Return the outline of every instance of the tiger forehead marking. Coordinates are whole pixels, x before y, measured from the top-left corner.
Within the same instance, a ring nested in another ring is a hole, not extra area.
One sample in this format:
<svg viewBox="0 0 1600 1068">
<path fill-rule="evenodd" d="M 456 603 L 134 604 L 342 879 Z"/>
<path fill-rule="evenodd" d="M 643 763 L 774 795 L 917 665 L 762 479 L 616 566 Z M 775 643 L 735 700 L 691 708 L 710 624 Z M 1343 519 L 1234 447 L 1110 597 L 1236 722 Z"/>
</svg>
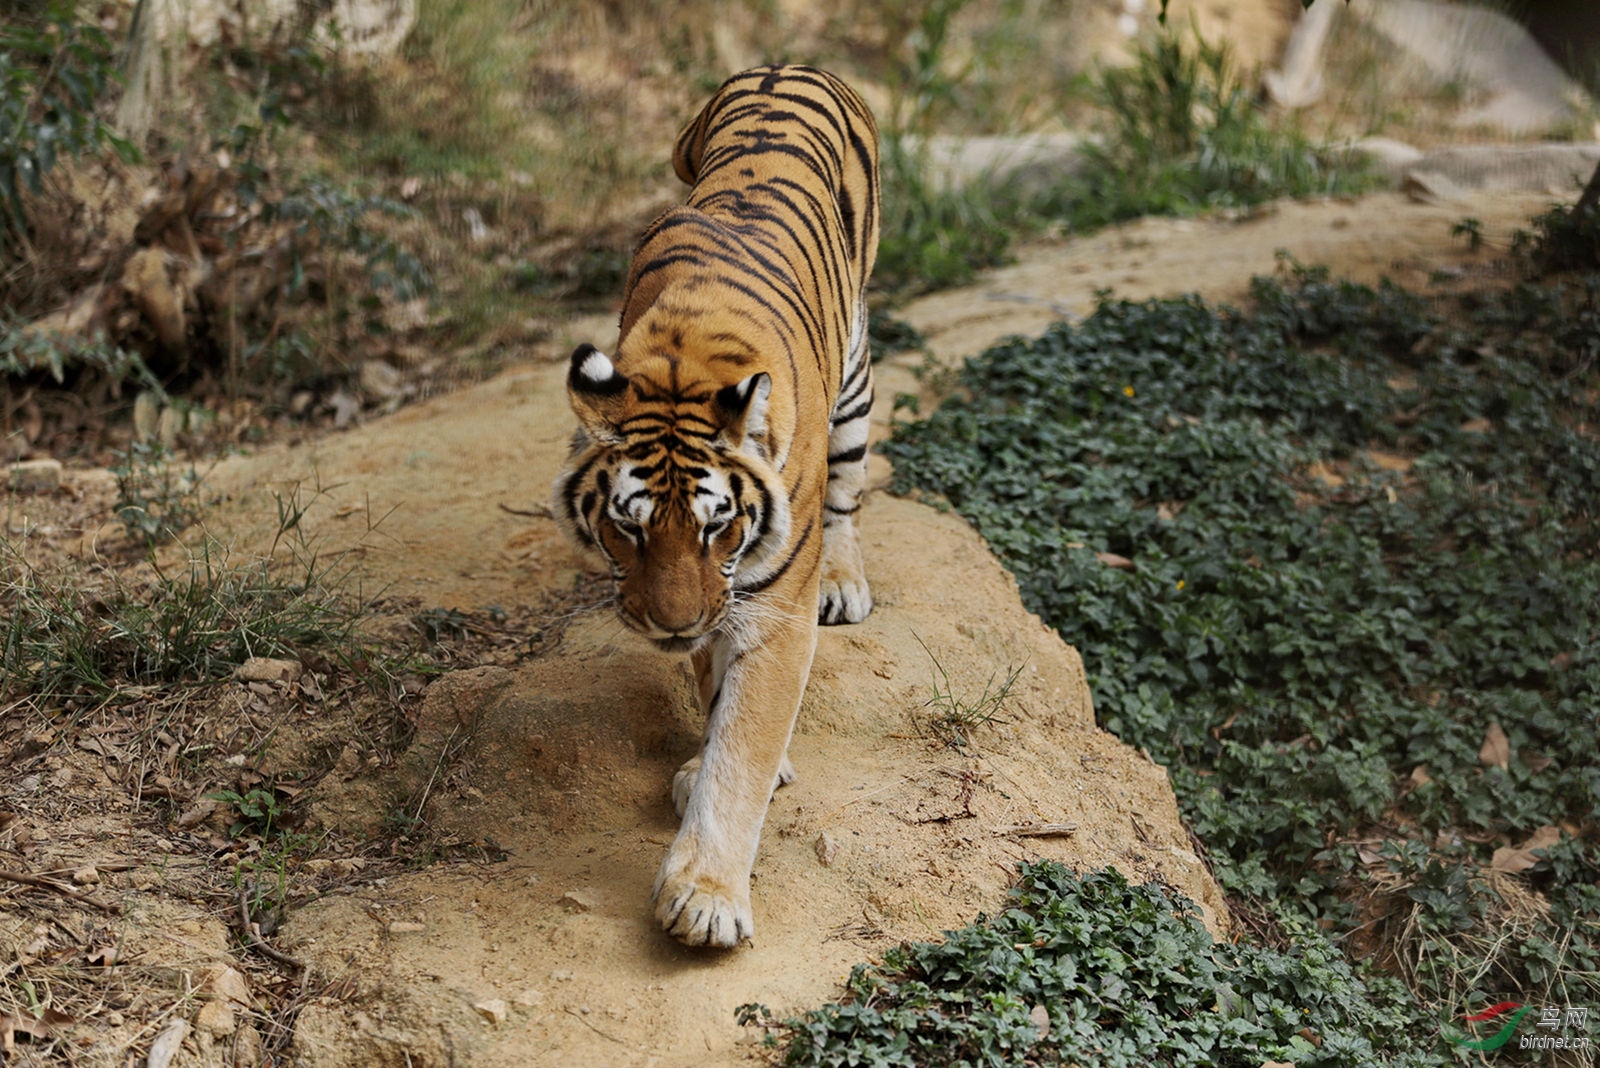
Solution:
<svg viewBox="0 0 1600 1068">
<path fill-rule="evenodd" d="M 690 651 L 707 726 L 702 753 L 679 769 L 670 793 L 683 823 L 657 875 L 652 901 L 662 929 L 689 944 L 732 946 L 751 937 L 750 876 L 771 791 L 794 776 L 785 752 L 817 645 L 817 625 L 860 622 L 873 608 L 857 537 L 873 393 L 864 289 L 876 256 L 879 225 L 877 134 L 873 116 L 857 94 L 832 74 L 804 66 L 771 66 L 730 77 L 677 137 L 673 169 L 691 188 L 684 204 L 661 214 L 642 234 L 628 274 L 614 353 L 581 344 L 571 355 L 567 392 L 580 427 L 555 490 L 557 520 L 576 541 L 604 557 L 615 579 L 617 611 L 625 624 L 668 651 Z"/>
</svg>

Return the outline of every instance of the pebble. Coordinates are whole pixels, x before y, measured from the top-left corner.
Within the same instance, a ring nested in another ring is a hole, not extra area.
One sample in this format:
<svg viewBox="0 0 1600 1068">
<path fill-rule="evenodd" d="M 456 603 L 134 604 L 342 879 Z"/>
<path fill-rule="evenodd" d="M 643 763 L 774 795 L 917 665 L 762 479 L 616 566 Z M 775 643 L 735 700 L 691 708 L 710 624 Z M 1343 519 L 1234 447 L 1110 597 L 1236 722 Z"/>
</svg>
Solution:
<svg viewBox="0 0 1600 1068">
<path fill-rule="evenodd" d="M 241 973 L 228 965 L 217 963 L 208 966 L 200 971 L 197 976 L 197 987 L 207 996 L 212 999 L 229 1001 L 248 1008 L 251 1004 L 251 997 L 247 981 Z"/>
<path fill-rule="evenodd" d="M 59 461 L 52 459 L 38 459 L 9 464 L 7 484 L 18 493 L 33 494 L 55 493 L 61 486 L 63 467 Z"/>
<path fill-rule="evenodd" d="M 509 1014 L 508 1006 L 505 1000 L 497 998 L 478 1000 L 472 1007 L 491 1024 L 498 1025 L 505 1022 Z"/>
<path fill-rule="evenodd" d="M 585 890 L 569 890 L 559 898 L 558 903 L 569 912 L 580 913 L 586 913 L 594 910 L 598 903 L 596 896 L 593 891 Z"/>
<path fill-rule="evenodd" d="M 814 844 L 815 851 L 819 861 L 824 867 L 832 865 L 839 851 L 839 843 L 825 831 L 818 834 Z"/>
<path fill-rule="evenodd" d="M 233 676 L 239 681 L 248 683 L 255 682 L 291 682 L 297 680 L 303 672 L 303 665 L 296 661 L 259 657 L 251 657 L 238 666 Z"/>
<path fill-rule="evenodd" d="M 231 1035 L 236 1029 L 237 1021 L 231 1002 L 227 1000 L 212 1000 L 204 1004 L 194 1018 L 194 1026 L 197 1031 L 207 1033 L 216 1037 Z"/>
</svg>

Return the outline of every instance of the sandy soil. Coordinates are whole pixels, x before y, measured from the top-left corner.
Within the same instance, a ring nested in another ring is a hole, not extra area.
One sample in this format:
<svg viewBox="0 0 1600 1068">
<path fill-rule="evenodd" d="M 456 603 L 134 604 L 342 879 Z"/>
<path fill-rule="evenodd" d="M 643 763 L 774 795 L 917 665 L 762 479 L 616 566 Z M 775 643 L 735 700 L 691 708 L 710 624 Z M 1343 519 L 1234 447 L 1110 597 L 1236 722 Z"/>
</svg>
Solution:
<svg viewBox="0 0 1600 1068">
<path fill-rule="evenodd" d="M 355 831 L 375 825 L 389 804 L 437 781 L 427 815 L 434 829 L 504 850 L 504 863 L 428 867 L 323 898 L 291 916 L 282 944 L 345 984 L 300 1012 L 295 1048 L 307 1065 L 734 1064 L 760 1057 L 733 1017 L 742 1002 L 796 1010 L 832 997 L 848 968 L 896 939 L 926 937 L 1000 904 L 1017 860 L 1048 855 L 1080 868 L 1112 864 L 1140 878 L 1162 878 L 1203 904 L 1219 931 L 1226 911 L 1179 821 L 1163 770 L 1096 728 L 1080 658 L 1019 605 L 1014 585 L 968 526 L 952 515 L 877 491 L 865 511 L 865 549 L 879 607 L 863 625 L 825 630 L 792 752 L 800 779 L 775 797 L 755 875 L 755 945 L 729 953 L 688 952 L 651 929 L 649 883 L 675 827 L 667 791 L 673 769 L 695 749 L 698 729 L 683 665 L 636 647 L 603 612 L 576 618 L 555 650 L 508 667 L 478 667 L 443 677 L 424 696 L 416 743 L 398 771 L 386 777 L 329 775 L 309 801 L 323 821 Z M 582 564 L 531 506 L 545 499 L 571 425 L 562 390 L 564 338 L 517 370 L 310 447 L 270 450 L 222 465 L 210 480 L 234 498 L 212 524 L 246 545 L 265 536 L 260 518 L 291 483 L 323 487 L 307 524 L 326 549 L 360 545 L 366 582 L 437 607 L 521 606 L 574 582 Z M 942 363 L 956 360 L 1005 335 L 1035 333 L 1057 317 L 1084 315 L 1101 287 L 1132 298 L 1194 291 L 1225 302 L 1243 299 L 1251 275 L 1274 271 L 1279 250 L 1366 282 L 1383 275 L 1421 287 L 1433 271 L 1489 262 L 1545 198 L 1498 195 L 1438 206 L 1390 193 L 1354 201 L 1286 203 L 1234 220 L 1154 220 L 1031 250 L 969 289 L 933 295 L 904 309 Z M 931 736 L 927 704 L 939 670 L 954 693 L 972 700 L 1016 666 L 1023 672 L 997 723 L 976 730 L 972 748 L 958 752 Z M 903 354 L 882 365 L 877 433 L 886 433 L 894 393 L 927 389 L 914 372 L 922 357 Z M 1468 214 L 1481 220 L 1488 247 L 1473 253 L 1449 228 Z M 1049 821 L 1076 825 L 1062 838 L 1018 837 L 1014 827 Z M 571 331 L 606 345 L 615 327 L 586 320 Z"/>
</svg>

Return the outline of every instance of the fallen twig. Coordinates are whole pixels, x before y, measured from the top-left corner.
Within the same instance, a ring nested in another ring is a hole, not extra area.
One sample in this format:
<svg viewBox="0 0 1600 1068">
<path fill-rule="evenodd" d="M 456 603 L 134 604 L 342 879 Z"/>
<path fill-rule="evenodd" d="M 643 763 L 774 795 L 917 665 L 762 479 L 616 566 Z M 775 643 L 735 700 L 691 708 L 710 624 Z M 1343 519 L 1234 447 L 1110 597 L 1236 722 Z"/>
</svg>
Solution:
<svg viewBox="0 0 1600 1068">
<path fill-rule="evenodd" d="M 1078 826 L 1074 823 L 1044 823 L 1040 824 L 1029 824 L 1007 825 L 995 828 L 994 833 L 998 835 L 1026 837 L 1046 837 L 1067 836 L 1075 833 Z"/>
<path fill-rule="evenodd" d="M 91 906 L 109 914 L 120 915 L 122 910 L 120 905 L 113 903 L 104 903 L 52 880 L 24 873 L 5 870 L 0 870 L 0 879 L 24 885 L 48 890 Z"/>
<path fill-rule="evenodd" d="M 269 945 L 260 934 L 259 924 L 252 921 L 248 904 L 248 893 L 246 885 L 241 885 L 239 893 L 239 929 L 246 946 L 281 964 L 302 971 L 307 971 L 307 965 L 297 958 L 282 952 Z"/>
</svg>

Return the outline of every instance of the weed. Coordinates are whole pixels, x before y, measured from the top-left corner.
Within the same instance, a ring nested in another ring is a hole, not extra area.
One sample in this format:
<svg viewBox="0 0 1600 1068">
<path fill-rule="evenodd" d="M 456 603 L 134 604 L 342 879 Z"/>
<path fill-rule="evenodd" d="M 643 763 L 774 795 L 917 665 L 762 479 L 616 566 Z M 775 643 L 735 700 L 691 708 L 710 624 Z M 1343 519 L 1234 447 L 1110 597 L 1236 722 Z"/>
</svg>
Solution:
<svg viewBox="0 0 1600 1068">
<path fill-rule="evenodd" d="M 918 642 L 931 659 L 934 676 L 931 686 L 932 695 L 922 706 L 927 713 L 925 727 L 939 742 L 958 750 L 973 747 L 972 736 L 976 729 L 996 722 L 1005 723 L 998 715 L 1024 667 L 1020 666 L 1009 669 L 1003 681 L 996 685 L 997 672 L 991 675 L 980 694 L 975 699 L 968 699 L 956 694 L 947 673 L 938 659 L 918 637 Z"/>
<path fill-rule="evenodd" d="M 0 695 L 7 699 L 113 701 L 136 695 L 139 687 L 156 683 L 217 681 L 251 656 L 293 656 L 307 650 L 327 650 L 346 659 L 366 661 L 358 635 L 364 605 L 347 593 L 349 573 L 340 560 L 324 562 L 302 541 L 294 541 L 306 505 L 297 491 L 279 499 L 279 541 L 291 549 L 287 562 L 274 560 L 276 549 L 259 559 L 237 564 L 208 538 L 179 565 L 156 565 L 151 579 L 134 583 L 112 572 L 44 573 L 26 561 L 19 546 L 0 541 L 0 607 Z"/>
<path fill-rule="evenodd" d="M 24 193 L 40 194 L 44 179 L 61 159 L 113 147 L 126 158 L 134 156 L 132 146 L 120 139 L 96 113 L 95 104 L 114 74 L 113 50 L 109 38 L 94 22 L 78 20 L 72 2 L 53 0 L 36 19 L 7 19 L 0 27 L 0 129 L 6 132 L 0 139 L 0 237 L 9 252 L 26 239 L 28 227 Z"/>
<path fill-rule="evenodd" d="M 1291 265 L 1285 279 L 1256 281 L 1250 316 L 1193 299 L 1104 303 L 1080 326 L 1057 325 L 1036 341 L 1008 341 L 967 364 L 957 393 L 926 421 L 902 425 L 889 445 L 897 488 L 939 495 L 970 519 L 1017 577 L 1026 603 L 1083 652 L 1103 725 L 1168 765 L 1184 814 L 1209 849 L 1223 887 L 1294 931 L 1320 923 L 1412 985 L 1418 1029 L 1485 999 L 1593 1001 L 1600 993 L 1600 895 L 1595 895 L 1600 663 L 1592 636 L 1600 622 L 1600 443 L 1593 431 L 1594 362 L 1573 352 L 1600 312 L 1600 280 L 1580 278 L 1480 295 L 1441 308 L 1389 284 L 1368 289 Z M 1495 848 L 1512 848 L 1544 827 L 1563 828 L 1520 879 L 1492 872 Z M 1491 723 L 1504 733 L 1508 756 L 1481 757 Z M 1106 567 L 1098 552 L 1129 557 L 1133 569 Z M 1390 954 L 1359 932 L 1390 931 Z"/>
<path fill-rule="evenodd" d="M 1371 184 L 1354 156 L 1315 145 L 1293 126 L 1271 124 L 1236 75 L 1228 49 L 1208 43 L 1192 27 L 1187 39 L 1169 30 L 1145 42 L 1129 66 L 1109 69 L 1100 78 L 1099 91 L 1106 108 L 1106 128 L 1099 143 L 1088 143 L 1086 166 L 1045 195 L 1036 209 L 1062 221 L 1069 229 L 1081 231 L 1144 215 L 1189 214 L 1208 209 L 1248 207 L 1274 198 L 1357 191 Z"/>
<path fill-rule="evenodd" d="M 139 355 L 98 338 L 89 340 L 22 329 L 20 325 L 0 322 L 0 377 L 12 376 L 23 377 L 45 371 L 57 384 L 65 384 L 67 367 L 80 367 L 94 370 L 111 383 L 128 383 L 160 394 L 162 386 Z"/>
<path fill-rule="evenodd" d="M 1464 217 L 1452 225 L 1450 233 L 1452 237 L 1464 237 L 1467 241 L 1470 251 L 1477 251 L 1483 246 L 1484 236 L 1481 220 L 1474 217 Z"/>
<path fill-rule="evenodd" d="M 1407 1056 L 1385 1054 L 1405 1043 L 1403 996 L 1391 983 L 1368 984 L 1355 977 L 1337 949 L 1311 934 L 1293 951 L 1215 944 L 1192 903 L 1153 884 L 1134 886 L 1112 868 L 1077 876 L 1054 862 L 1023 864 L 1010 908 L 932 943 L 906 943 L 887 951 L 880 966 L 856 966 L 847 983 L 847 1000 L 781 1021 L 756 1004 L 740 1007 L 738 1020 L 768 1028 L 768 1045 L 785 1045 L 787 1066 L 962 1064 L 966 1065 L 1091 1064 L 1113 1068 L 1149 1065 L 1250 1068 L 1278 1060 L 1306 1066 L 1414 1064 Z"/>
<path fill-rule="evenodd" d="M 877 362 L 887 356 L 901 352 L 921 350 L 926 347 L 926 337 L 910 323 L 880 311 L 872 314 L 869 319 L 868 330 L 869 347 L 872 361 Z"/>
<path fill-rule="evenodd" d="M 222 791 L 208 796 L 212 799 L 228 804 L 238 813 L 238 817 L 230 827 L 228 836 L 235 837 L 247 833 L 264 838 L 273 838 L 275 822 L 280 821 L 286 810 L 278 800 L 275 791 L 267 787 L 254 786 L 242 794 L 235 790 Z"/>
<path fill-rule="evenodd" d="M 984 177 L 960 187 L 930 179 L 926 132 L 958 96 L 956 76 L 944 73 L 943 56 L 949 21 L 964 5 L 948 2 L 927 5 L 910 38 L 912 59 L 903 65 L 883 142 L 884 227 L 874 282 L 893 299 L 969 281 L 979 270 L 1004 261 L 1012 241 L 1053 222 L 1079 233 L 1134 217 L 1252 206 L 1279 197 L 1357 192 L 1373 184 L 1358 156 L 1316 144 L 1293 126 L 1271 122 L 1236 75 L 1227 49 L 1206 42 L 1192 27 L 1186 36 L 1171 30 L 1143 41 L 1130 66 L 1108 68 L 1097 79 L 1105 126 L 1099 141 L 1085 144 L 1083 164 L 1040 188 L 1020 193 L 1013 184 Z"/>
<path fill-rule="evenodd" d="M 175 538 L 198 519 L 202 510 L 199 490 L 201 479 L 192 464 L 186 472 L 178 468 L 170 451 L 159 442 L 134 441 L 126 452 L 117 453 L 118 461 L 111 468 L 119 490 L 112 509 L 129 536 L 147 547 Z"/>
</svg>

